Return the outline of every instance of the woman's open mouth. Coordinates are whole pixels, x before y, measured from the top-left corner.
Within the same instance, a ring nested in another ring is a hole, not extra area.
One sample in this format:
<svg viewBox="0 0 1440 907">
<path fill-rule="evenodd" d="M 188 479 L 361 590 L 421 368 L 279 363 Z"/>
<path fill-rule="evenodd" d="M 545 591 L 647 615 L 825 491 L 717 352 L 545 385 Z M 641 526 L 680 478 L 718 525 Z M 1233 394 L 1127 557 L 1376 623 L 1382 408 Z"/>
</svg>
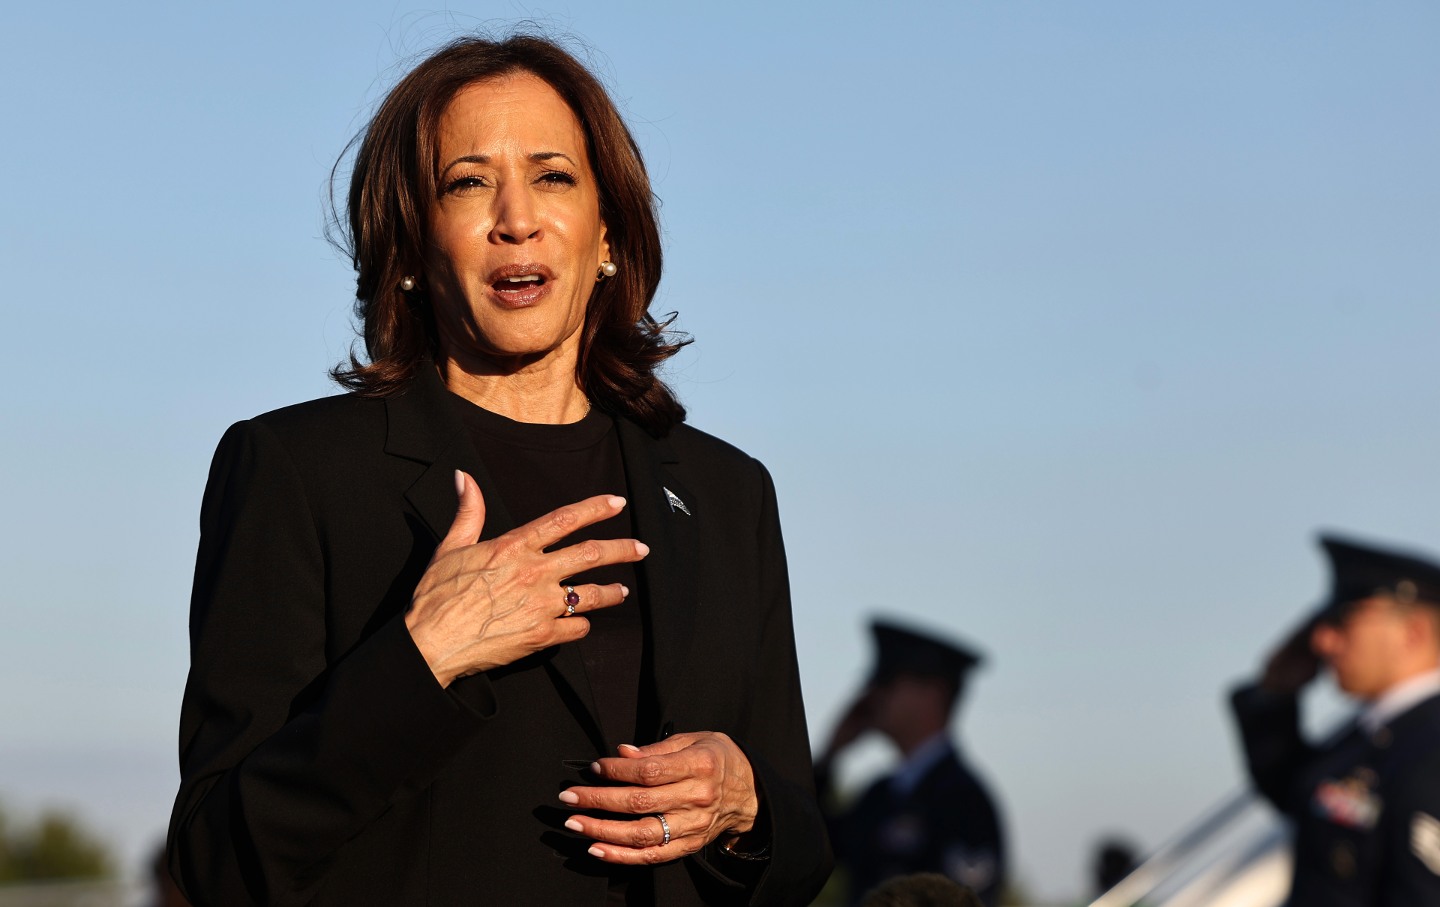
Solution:
<svg viewBox="0 0 1440 907">
<path fill-rule="evenodd" d="M 498 268 L 489 275 L 492 293 L 504 306 L 517 308 L 533 305 L 546 295 L 554 278 L 553 272 L 546 266 L 532 263 L 516 263 Z"/>
</svg>

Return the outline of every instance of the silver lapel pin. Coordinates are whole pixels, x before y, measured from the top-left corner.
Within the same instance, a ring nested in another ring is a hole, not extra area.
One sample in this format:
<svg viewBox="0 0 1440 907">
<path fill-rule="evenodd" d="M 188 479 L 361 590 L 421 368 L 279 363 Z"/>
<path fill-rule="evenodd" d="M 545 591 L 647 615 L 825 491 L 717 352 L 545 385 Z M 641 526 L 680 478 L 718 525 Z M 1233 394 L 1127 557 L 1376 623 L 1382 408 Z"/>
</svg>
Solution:
<svg viewBox="0 0 1440 907">
<path fill-rule="evenodd" d="M 678 509 L 688 516 L 692 515 L 686 504 L 679 497 L 666 487 L 662 487 L 672 512 Z"/>
</svg>

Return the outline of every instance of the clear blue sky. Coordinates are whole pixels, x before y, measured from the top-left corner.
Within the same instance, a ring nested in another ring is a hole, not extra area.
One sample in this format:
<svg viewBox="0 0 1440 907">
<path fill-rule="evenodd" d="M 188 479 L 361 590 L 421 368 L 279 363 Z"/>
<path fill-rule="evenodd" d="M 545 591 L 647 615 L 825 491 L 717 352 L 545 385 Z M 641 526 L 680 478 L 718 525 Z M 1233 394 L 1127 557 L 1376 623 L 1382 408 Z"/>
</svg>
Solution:
<svg viewBox="0 0 1440 907">
<path fill-rule="evenodd" d="M 0 689 L 0 796 L 13 805 L 68 804 L 137 854 L 162 833 L 174 780 L 175 718 L 186 666 L 184 627 L 200 493 L 213 444 L 231 421 L 332 390 L 323 373 L 350 345 L 351 271 L 321 238 L 329 166 L 407 59 L 461 30 L 528 17 L 586 40 L 632 121 L 662 198 L 669 263 L 658 304 L 697 338 L 670 373 L 696 424 L 760 456 L 776 475 L 786 529 L 812 737 L 822 737 L 867 660 L 864 616 L 881 608 L 949 629 L 993 654 L 962 717 L 967 747 L 1002 795 L 1022 880 L 1046 897 L 1075 894 L 1094 835 L 1119 829 L 1152 846 L 1240 781 L 1221 693 L 1320 592 L 1325 577 L 1310 537 L 1322 525 L 1440 550 L 1436 347 L 1440 317 L 1440 7 L 1428 2 L 804 4 L 498 4 L 455 11 L 390 2 L 25 4 L 9 12 L 0 64 L 0 241 L 10 396 L 0 428 Z"/>
</svg>

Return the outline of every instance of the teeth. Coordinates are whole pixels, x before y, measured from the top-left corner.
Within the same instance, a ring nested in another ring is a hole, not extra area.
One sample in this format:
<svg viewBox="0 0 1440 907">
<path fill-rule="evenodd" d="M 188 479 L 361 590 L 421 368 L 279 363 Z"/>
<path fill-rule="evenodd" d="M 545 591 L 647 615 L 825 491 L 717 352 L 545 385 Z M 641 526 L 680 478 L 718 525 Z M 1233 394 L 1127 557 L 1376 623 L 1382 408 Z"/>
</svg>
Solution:
<svg viewBox="0 0 1440 907">
<path fill-rule="evenodd" d="M 502 282 L 514 283 L 529 282 L 536 282 L 541 280 L 540 275 L 524 275 L 526 276 L 504 278 Z"/>
</svg>

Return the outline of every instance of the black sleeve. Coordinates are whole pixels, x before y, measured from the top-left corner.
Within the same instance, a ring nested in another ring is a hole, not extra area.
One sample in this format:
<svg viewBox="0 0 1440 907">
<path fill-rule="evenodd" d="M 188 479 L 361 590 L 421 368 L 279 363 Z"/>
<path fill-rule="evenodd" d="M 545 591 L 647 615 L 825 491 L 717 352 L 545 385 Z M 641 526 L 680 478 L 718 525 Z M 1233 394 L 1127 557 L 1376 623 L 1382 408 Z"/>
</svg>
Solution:
<svg viewBox="0 0 1440 907">
<path fill-rule="evenodd" d="M 398 615 L 341 657 L 328 658 L 325 647 L 327 586 L 324 556 L 300 476 L 281 441 L 261 422 L 235 424 L 222 439 L 214 458 L 202 506 L 201 534 L 191 606 L 191 667 L 181 712 L 180 741 L 181 784 L 171 819 L 168 848 L 171 872 L 194 904 L 301 904 L 312 898 L 335 851 L 381 814 L 402 791 L 423 786 L 495 709 L 487 679 L 458 695 L 439 686 Z"/>
<path fill-rule="evenodd" d="M 774 487 L 768 472 L 757 462 L 763 488 L 762 511 L 757 529 L 762 561 L 759 565 L 764 619 L 753 688 L 767 693 L 752 700 L 749 720 L 743 737 L 735 740 L 748 757 L 756 780 L 762 814 L 756 826 L 769 829 L 769 859 L 761 862 L 741 861 L 711 845 L 694 858 L 720 879 L 748 888 L 750 906 L 809 904 L 828 878 L 832 864 L 828 840 L 815 795 L 808 736 L 795 647 L 788 578 Z"/>
<path fill-rule="evenodd" d="M 1298 807 L 1296 786 L 1303 768 L 1315 758 L 1316 750 L 1304 740 L 1300 728 L 1298 699 L 1296 695 L 1271 693 L 1255 685 L 1243 685 L 1231 694 L 1231 704 L 1240 734 L 1248 770 L 1255 788 L 1283 813 L 1292 815 Z"/>
</svg>

